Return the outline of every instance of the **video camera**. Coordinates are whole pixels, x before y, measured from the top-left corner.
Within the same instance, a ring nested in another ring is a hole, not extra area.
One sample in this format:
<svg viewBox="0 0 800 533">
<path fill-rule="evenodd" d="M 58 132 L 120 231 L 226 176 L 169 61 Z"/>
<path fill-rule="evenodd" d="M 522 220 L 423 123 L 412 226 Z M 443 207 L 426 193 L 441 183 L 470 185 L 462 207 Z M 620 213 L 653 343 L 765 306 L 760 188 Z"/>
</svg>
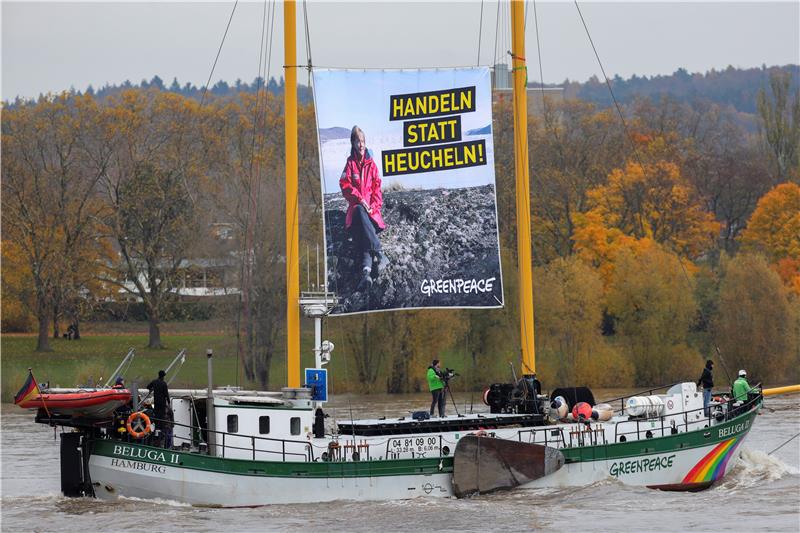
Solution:
<svg viewBox="0 0 800 533">
<path fill-rule="evenodd" d="M 444 369 L 439 371 L 439 375 L 446 387 L 448 384 L 450 379 L 459 375 L 454 370 L 449 368 Z"/>
</svg>

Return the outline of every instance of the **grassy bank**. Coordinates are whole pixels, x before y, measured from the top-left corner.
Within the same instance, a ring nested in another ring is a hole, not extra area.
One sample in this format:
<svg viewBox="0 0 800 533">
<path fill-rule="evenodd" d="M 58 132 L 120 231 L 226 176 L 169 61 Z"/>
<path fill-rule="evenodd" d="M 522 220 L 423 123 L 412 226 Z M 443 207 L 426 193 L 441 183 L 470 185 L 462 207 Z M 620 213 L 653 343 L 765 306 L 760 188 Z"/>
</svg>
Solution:
<svg viewBox="0 0 800 533">
<path fill-rule="evenodd" d="M 38 382 L 50 381 L 51 386 L 71 387 L 108 379 L 113 371 L 131 347 L 136 347 L 136 356 L 126 376 L 129 384 L 135 379 L 141 387 L 155 377 L 159 369 L 165 368 L 180 349 L 187 348 L 187 359 L 172 386 L 178 387 L 193 386 L 204 386 L 207 380 L 206 348 L 212 348 L 215 354 L 214 363 L 215 382 L 222 384 L 235 384 L 238 369 L 235 339 L 225 335 L 166 335 L 161 337 L 168 348 L 161 350 L 152 350 L 145 348 L 147 335 L 116 335 L 87 335 L 76 341 L 57 339 L 51 340 L 53 351 L 48 353 L 38 353 L 34 351 L 36 339 L 30 336 L 2 336 L 0 343 L 2 354 L 0 365 L 2 372 L 2 402 L 10 401 L 25 379 L 30 366 Z"/>
<path fill-rule="evenodd" d="M 32 335 L 0 335 L 2 383 L 1 400 L 8 403 L 23 383 L 30 366 L 38 382 L 49 382 L 51 386 L 72 387 L 107 380 L 130 348 L 136 348 L 136 358 L 125 376 L 129 385 L 136 380 L 141 387 L 155 377 L 159 369 L 165 368 L 180 349 L 187 348 L 187 359 L 171 386 L 204 388 L 207 383 L 207 360 L 205 354 L 208 347 L 214 350 L 214 380 L 217 385 L 231 384 L 259 388 L 255 383 L 243 381 L 236 348 L 236 337 L 223 333 L 193 333 L 174 328 L 180 332 L 163 334 L 161 339 L 168 348 L 160 350 L 146 349 L 147 337 L 146 332 L 128 333 L 117 331 L 105 332 L 89 331 L 78 341 L 51 339 L 52 353 L 35 353 L 36 337 Z M 336 348 L 329 366 L 329 383 L 333 393 L 364 392 L 364 387 L 359 382 L 355 362 L 345 348 Z M 509 373 L 506 362 L 498 360 L 496 369 L 473 369 L 471 361 L 464 354 L 453 352 L 444 354 L 444 364 L 457 370 L 462 376 L 453 382 L 453 390 L 465 390 L 477 373 L 486 379 L 491 374 Z M 284 348 L 279 346 L 272 361 L 269 388 L 276 391 L 286 384 L 286 365 Z M 313 333 L 306 327 L 301 342 L 301 368 L 313 366 Z M 376 382 L 376 390 L 381 390 L 386 382 L 389 365 L 383 364 Z M 410 369 L 414 377 L 424 378 L 425 367 Z"/>
</svg>

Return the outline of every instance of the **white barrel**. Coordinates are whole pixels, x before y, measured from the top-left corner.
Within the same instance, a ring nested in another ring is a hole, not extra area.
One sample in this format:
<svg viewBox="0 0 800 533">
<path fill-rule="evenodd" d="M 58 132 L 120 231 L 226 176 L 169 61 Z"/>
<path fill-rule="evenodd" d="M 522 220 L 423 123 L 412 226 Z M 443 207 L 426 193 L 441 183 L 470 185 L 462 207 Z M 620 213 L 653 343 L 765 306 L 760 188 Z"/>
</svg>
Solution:
<svg viewBox="0 0 800 533">
<path fill-rule="evenodd" d="M 602 422 L 610 420 L 613 417 L 614 411 L 612 407 L 608 404 L 604 403 L 603 404 L 599 404 L 593 407 L 593 411 L 592 418 Z"/>
<path fill-rule="evenodd" d="M 659 396 L 636 396 L 628 399 L 626 403 L 626 410 L 630 416 L 639 416 L 652 417 L 659 416 L 663 413 L 664 406 L 663 399 Z"/>
</svg>

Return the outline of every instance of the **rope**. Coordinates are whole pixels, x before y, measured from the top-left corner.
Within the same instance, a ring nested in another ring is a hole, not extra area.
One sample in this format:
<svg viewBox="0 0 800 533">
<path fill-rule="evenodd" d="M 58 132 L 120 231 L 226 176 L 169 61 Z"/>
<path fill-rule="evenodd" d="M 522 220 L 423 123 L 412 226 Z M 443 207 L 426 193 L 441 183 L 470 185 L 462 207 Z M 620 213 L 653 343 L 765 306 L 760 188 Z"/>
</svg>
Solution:
<svg viewBox="0 0 800 533">
<path fill-rule="evenodd" d="M 800 433 L 797 433 L 782 444 L 773 450 L 768 453 L 767 455 L 771 455 L 782 448 L 784 446 L 799 436 L 800 436 Z"/>
</svg>

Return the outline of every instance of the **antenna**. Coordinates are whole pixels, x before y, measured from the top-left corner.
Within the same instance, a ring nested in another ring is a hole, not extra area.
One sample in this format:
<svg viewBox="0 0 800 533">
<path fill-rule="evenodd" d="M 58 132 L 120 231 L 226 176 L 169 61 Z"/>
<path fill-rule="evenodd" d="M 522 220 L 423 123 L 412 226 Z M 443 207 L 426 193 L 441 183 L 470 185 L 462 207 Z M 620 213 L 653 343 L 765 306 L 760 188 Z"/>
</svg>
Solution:
<svg viewBox="0 0 800 533">
<path fill-rule="evenodd" d="M 316 289 L 320 291 L 320 285 L 319 266 L 319 243 L 316 243 Z"/>
</svg>

